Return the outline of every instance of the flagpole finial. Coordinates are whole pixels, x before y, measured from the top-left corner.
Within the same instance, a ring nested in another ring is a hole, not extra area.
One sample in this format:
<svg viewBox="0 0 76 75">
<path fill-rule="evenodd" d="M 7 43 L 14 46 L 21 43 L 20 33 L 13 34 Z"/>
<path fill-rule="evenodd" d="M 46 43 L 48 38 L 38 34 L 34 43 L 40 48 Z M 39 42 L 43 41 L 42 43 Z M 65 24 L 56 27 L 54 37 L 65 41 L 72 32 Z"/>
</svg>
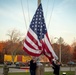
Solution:
<svg viewBox="0 0 76 75">
<path fill-rule="evenodd" d="M 38 0 L 38 7 L 40 5 L 41 1 L 42 0 Z"/>
</svg>

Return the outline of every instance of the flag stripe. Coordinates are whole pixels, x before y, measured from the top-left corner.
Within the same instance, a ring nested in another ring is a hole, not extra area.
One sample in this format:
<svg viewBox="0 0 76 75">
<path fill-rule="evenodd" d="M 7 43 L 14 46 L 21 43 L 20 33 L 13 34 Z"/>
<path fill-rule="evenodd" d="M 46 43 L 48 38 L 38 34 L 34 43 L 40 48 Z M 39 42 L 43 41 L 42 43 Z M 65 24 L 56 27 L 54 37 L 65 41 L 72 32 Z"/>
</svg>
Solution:
<svg viewBox="0 0 76 75">
<path fill-rule="evenodd" d="M 51 54 L 47 55 L 49 54 L 45 52 L 45 54 L 44 54 L 49 60 L 50 61 L 55 57 L 50 57 L 49 55 Z"/>
<path fill-rule="evenodd" d="M 38 46 L 42 46 L 42 45 L 38 39 L 36 34 L 35 34 L 31 28 L 30 28 L 28 33 L 27 36 Z"/>
<path fill-rule="evenodd" d="M 31 41 L 31 39 L 28 35 L 25 40 L 26 43 L 28 43 L 26 44 L 32 48 L 37 49 L 38 49 L 38 47 L 33 41 L 32 39 Z"/>
<path fill-rule="evenodd" d="M 35 56 L 39 56 L 43 53 L 42 52 L 40 53 L 36 53 L 32 52 L 27 49 L 25 48 L 27 47 L 23 47 L 24 51 L 28 53 L 30 55 Z"/>
<path fill-rule="evenodd" d="M 35 50 L 31 48 L 25 43 L 24 44 L 24 49 L 28 50 L 29 52 L 37 54 L 41 54 L 43 52 L 40 50 Z"/>
<path fill-rule="evenodd" d="M 48 45 L 44 47 L 48 47 L 47 51 L 49 51 L 51 55 L 57 59 L 58 59 L 58 58 L 55 53 L 50 43 L 50 42 L 47 37 L 49 36 L 45 35 L 45 44 Z"/>
<path fill-rule="evenodd" d="M 26 44 L 31 48 L 35 50 L 36 50 L 35 46 L 32 45 L 34 44 L 27 42 L 29 41 L 25 40 Z"/>
<path fill-rule="evenodd" d="M 35 43 L 36 43 L 37 46 L 38 44 L 38 42 L 35 38 L 31 33 L 32 32 L 28 32 L 27 36 Z"/>
<path fill-rule="evenodd" d="M 49 57 L 53 58 L 52 52 L 50 52 L 50 48 L 48 47 L 49 41 L 48 42 L 47 37 L 45 37 L 46 39 L 45 38 L 44 48 L 45 54 Z M 45 36 L 46 36 L 46 35 L 45 34 Z"/>
</svg>

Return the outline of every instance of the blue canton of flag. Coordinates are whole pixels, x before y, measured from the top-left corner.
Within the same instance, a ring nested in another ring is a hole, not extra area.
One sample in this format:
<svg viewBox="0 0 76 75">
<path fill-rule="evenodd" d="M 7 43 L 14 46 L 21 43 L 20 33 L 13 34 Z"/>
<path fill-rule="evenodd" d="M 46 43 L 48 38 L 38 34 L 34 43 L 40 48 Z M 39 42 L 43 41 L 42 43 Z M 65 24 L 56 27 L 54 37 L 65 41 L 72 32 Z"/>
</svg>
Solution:
<svg viewBox="0 0 76 75">
<path fill-rule="evenodd" d="M 44 19 L 43 13 L 42 6 L 40 5 L 35 14 L 32 20 L 30 27 L 36 34 L 37 35 L 39 40 L 44 38 L 44 36 L 47 32 L 47 31 Z"/>
</svg>

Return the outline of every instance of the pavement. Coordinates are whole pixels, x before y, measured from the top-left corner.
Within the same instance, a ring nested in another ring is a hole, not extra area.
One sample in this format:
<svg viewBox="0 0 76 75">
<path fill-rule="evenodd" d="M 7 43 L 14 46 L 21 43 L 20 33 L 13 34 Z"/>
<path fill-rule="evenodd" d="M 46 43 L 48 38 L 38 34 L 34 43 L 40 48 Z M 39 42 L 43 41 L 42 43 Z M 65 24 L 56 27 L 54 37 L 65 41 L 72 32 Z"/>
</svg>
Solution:
<svg viewBox="0 0 76 75">
<path fill-rule="evenodd" d="M 9 71 L 9 73 L 13 72 L 11 73 L 18 72 L 29 72 L 29 69 L 24 67 L 20 68 L 22 69 L 12 68 L 10 66 Z M 75 71 L 76 69 L 76 67 L 61 67 L 61 69 L 59 70 L 64 71 Z M 43 71 L 48 72 L 52 72 L 54 70 L 50 67 L 47 67 L 43 69 L 45 70 Z M 0 68 L 0 75 L 3 75 L 3 68 Z"/>
</svg>

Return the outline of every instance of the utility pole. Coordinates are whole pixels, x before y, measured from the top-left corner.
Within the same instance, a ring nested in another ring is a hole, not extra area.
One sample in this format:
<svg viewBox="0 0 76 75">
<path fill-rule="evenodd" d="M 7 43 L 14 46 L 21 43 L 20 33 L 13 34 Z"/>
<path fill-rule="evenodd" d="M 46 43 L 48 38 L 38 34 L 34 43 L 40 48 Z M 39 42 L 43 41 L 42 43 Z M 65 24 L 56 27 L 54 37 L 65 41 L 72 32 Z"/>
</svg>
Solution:
<svg viewBox="0 0 76 75">
<path fill-rule="evenodd" d="M 41 1 L 42 0 L 38 0 L 37 5 L 38 3 L 37 7 L 40 5 Z M 40 57 L 36 58 L 39 60 L 37 61 L 40 61 Z"/>
<path fill-rule="evenodd" d="M 55 37 L 55 39 L 57 39 L 59 43 L 60 47 L 59 48 L 59 60 L 61 63 L 61 50 L 62 38 L 61 37 L 59 38 Z"/>
<path fill-rule="evenodd" d="M 61 63 L 61 47 L 62 41 L 60 36 L 60 42 L 59 40 L 60 48 L 60 54 L 59 52 L 60 61 Z"/>
<path fill-rule="evenodd" d="M 38 0 L 38 7 L 41 2 L 41 0 Z"/>
</svg>

